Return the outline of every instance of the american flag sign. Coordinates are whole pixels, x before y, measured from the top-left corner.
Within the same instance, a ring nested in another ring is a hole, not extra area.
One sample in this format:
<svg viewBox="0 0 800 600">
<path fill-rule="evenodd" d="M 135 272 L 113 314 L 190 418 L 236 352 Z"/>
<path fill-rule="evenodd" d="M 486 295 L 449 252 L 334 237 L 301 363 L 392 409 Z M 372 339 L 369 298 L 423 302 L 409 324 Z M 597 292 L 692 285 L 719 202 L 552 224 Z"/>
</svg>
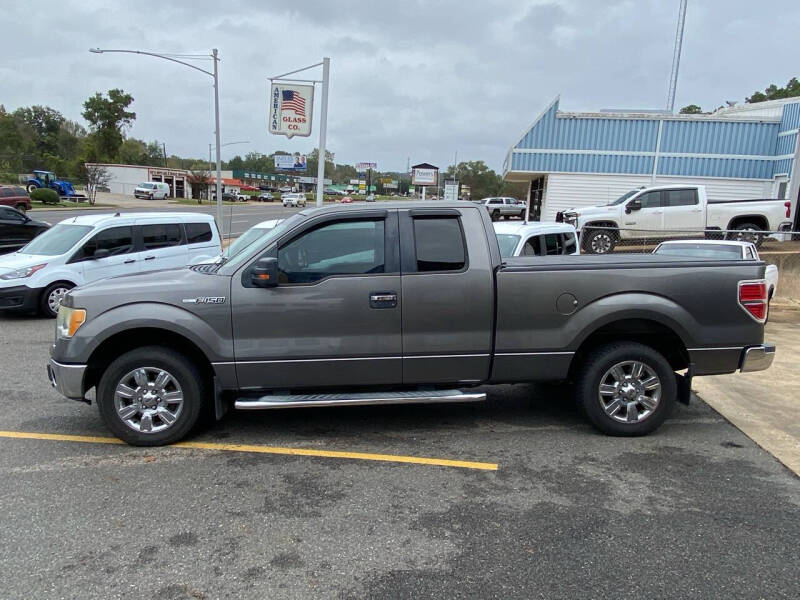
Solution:
<svg viewBox="0 0 800 600">
<path fill-rule="evenodd" d="M 290 138 L 294 136 L 309 136 L 311 132 L 313 107 L 314 86 L 289 83 L 276 80 L 272 83 L 269 101 L 269 107 L 268 128 L 270 133 L 278 135 L 285 135 Z"/>
<path fill-rule="evenodd" d="M 293 90 L 282 90 L 282 111 L 293 111 L 297 116 L 306 117 L 305 106 L 305 99 L 298 93 Z"/>
</svg>

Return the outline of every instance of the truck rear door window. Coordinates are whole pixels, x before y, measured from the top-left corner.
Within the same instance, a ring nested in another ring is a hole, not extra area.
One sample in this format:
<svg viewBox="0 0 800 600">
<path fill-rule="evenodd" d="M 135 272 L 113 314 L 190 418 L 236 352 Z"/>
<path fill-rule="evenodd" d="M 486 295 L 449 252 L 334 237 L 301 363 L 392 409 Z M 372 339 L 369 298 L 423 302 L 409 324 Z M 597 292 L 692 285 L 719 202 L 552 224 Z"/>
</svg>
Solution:
<svg viewBox="0 0 800 600">
<path fill-rule="evenodd" d="M 381 273 L 385 273 L 384 248 L 384 221 L 381 219 L 344 221 L 328 224 L 306 232 L 278 249 L 278 262 L 281 283 L 312 283 L 334 275 L 355 275 Z"/>
<path fill-rule="evenodd" d="M 689 189 L 682 189 L 680 190 L 667 190 L 664 192 L 666 200 L 666 207 L 685 206 L 689 206 L 698 204 L 697 190 Z"/>
<path fill-rule="evenodd" d="M 455 271 L 462 270 L 466 264 L 466 250 L 464 244 L 464 238 L 458 217 L 418 217 L 413 219 L 417 271 L 421 272 L 442 271 Z"/>
</svg>

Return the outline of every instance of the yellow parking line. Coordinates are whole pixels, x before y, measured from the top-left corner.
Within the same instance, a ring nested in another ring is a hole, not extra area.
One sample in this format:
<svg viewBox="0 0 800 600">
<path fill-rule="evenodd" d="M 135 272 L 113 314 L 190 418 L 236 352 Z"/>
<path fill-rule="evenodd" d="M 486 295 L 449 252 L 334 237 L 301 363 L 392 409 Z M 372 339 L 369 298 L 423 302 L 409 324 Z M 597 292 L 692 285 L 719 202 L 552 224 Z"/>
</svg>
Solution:
<svg viewBox="0 0 800 600">
<path fill-rule="evenodd" d="M 202 450 L 289 455 L 300 456 L 348 459 L 413 464 L 483 470 L 498 470 L 498 464 L 493 463 L 466 461 L 436 458 L 354 452 L 254 445 L 200 442 L 177 442 L 174 447 Z M 109 437 L 90 436 L 29 432 L 7 431 L 0 431 L 0 438 L 30 439 L 69 442 L 109 444 L 125 444 L 120 439 Z"/>
</svg>

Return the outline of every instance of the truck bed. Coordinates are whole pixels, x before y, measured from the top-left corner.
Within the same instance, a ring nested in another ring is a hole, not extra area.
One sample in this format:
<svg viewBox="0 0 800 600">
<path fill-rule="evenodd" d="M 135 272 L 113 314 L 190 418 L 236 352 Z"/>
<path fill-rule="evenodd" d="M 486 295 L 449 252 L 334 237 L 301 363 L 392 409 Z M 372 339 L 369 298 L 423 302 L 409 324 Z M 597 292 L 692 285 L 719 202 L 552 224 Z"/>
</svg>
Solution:
<svg viewBox="0 0 800 600">
<path fill-rule="evenodd" d="M 736 371 L 743 346 L 763 343 L 763 326 L 748 315 L 738 304 L 738 285 L 740 281 L 762 279 L 765 271 L 764 262 L 724 261 L 643 255 L 523 257 L 506 259 L 496 273 L 497 299 L 496 353 L 492 377 L 496 381 L 543 379 L 555 372 L 565 377 L 576 351 L 588 337 L 602 326 L 640 328 L 664 327 L 678 335 L 692 362 L 699 364 L 697 374 Z"/>
</svg>

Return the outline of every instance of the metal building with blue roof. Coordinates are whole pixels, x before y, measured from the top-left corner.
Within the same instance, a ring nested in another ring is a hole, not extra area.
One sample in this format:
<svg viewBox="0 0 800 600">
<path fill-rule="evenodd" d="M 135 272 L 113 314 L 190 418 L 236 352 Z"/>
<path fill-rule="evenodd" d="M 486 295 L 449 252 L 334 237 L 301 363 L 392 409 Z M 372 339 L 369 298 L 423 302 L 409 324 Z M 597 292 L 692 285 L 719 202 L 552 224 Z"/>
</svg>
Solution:
<svg viewBox="0 0 800 600">
<path fill-rule="evenodd" d="M 604 111 L 593 113 L 560 111 L 557 97 L 542 113 L 507 154 L 503 168 L 505 180 L 528 183 L 532 219 L 553 220 L 556 213 L 569 208 L 607 203 L 629 190 L 648 185 L 705 184 L 710 199 L 777 198 L 791 199 L 795 217 L 798 199 L 800 152 L 800 97 L 734 106 L 710 114 L 688 115 L 656 111 Z"/>
</svg>

